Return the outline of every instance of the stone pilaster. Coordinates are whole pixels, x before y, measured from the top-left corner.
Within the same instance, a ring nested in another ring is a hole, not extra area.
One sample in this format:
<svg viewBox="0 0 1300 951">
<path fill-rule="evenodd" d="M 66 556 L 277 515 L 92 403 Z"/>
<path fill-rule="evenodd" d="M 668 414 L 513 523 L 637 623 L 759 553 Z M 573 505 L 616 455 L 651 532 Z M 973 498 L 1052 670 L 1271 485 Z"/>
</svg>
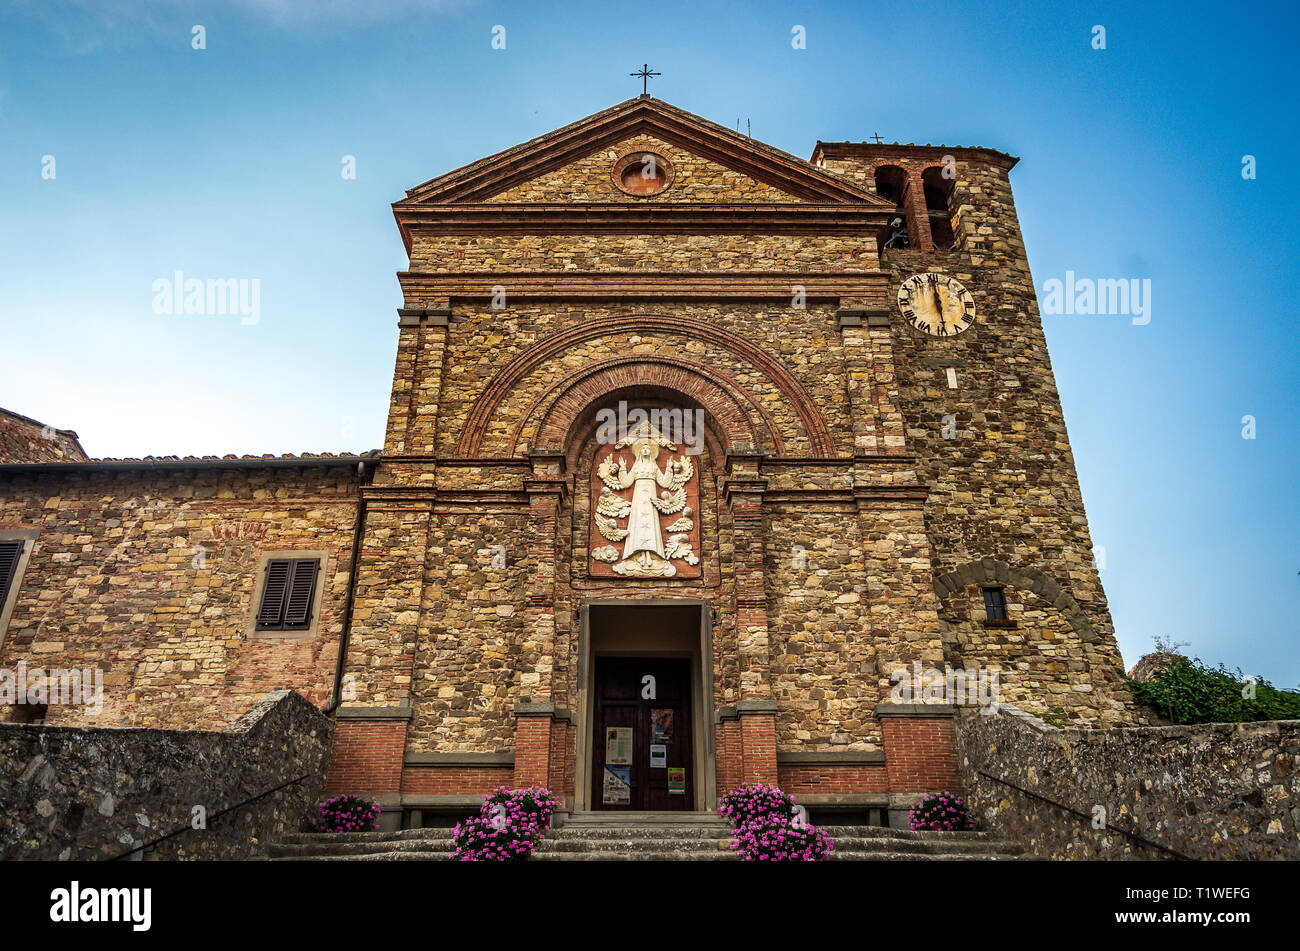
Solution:
<svg viewBox="0 0 1300 951">
<path fill-rule="evenodd" d="M 764 561 L 765 546 L 762 503 L 766 482 L 760 475 L 760 457 L 731 453 L 726 459 L 727 473 L 723 491 L 732 516 L 734 554 L 733 558 L 736 607 L 736 630 L 739 678 L 740 699 L 771 699 L 770 658 Z"/>
<path fill-rule="evenodd" d="M 399 309 L 399 338 L 384 451 L 386 457 L 415 456 L 432 456 L 436 451 L 437 424 L 442 384 L 442 373 L 449 329 L 450 308 L 443 300 L 432 305 Z"/>
<path fill-rule="evenodd" d="M 381 490 L 363 489 L 369 505 L 360 557 L 345 670 L 344 703 L 370 707 L 409 705 L 424 589 L 426 551 L 431 517 L 428 505 L 415 499 L 395 500 L 384 498 Z"/>
<path fill-rule="evenodd" d="M 906 439 L 895 371 L 888 308 L 845 306 L 837 310 L 837 320 L 844 349 L 849 403 L 853 424 L 855 454 L 896 454 L 906 452 Z"/>
</svg>

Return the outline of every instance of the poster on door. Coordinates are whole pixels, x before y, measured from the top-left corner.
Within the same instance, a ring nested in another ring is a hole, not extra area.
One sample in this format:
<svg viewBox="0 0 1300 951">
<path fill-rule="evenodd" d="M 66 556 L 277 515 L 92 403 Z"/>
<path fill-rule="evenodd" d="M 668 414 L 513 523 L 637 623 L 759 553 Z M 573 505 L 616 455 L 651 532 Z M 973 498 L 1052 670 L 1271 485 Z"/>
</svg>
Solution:
<svg viewBox="0 0 1300 951">
<path fill-rule="evenodd" d="M 613 766 L 605 765 L 603 788 L 603 803 L 607 805 L 621 805 L 630 804 L 630 774 L 631 768 L 627 766 Z"/>
<path fill-rule="evenodd" d="M 673 710 L 668 708 L 652 708 L 651 713 L 652 737 L 651 742 L 666 744 L 672 742 L 673 730 Z"/>
<path fill-rule="evenodd" d="M 631 765 L 633 752 L 633 728 L 609 727 L 606 731 L 606 740 L 605 763 L 616 765 Z"/>
<path fill-rule="evenodd" d="M 684 767 L 673 767 L 668 769 L 669 795 L 684 795 L 686 782 L 685 777 L 686 771 Z"/>
</svg>

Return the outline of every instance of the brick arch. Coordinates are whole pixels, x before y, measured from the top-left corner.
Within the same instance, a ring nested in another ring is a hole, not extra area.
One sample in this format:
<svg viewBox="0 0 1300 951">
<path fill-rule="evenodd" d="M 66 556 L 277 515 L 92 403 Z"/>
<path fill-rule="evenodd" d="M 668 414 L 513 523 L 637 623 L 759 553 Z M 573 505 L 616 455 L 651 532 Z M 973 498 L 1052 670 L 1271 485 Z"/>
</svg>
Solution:
<svg viewBox="0 0 1300 951">
<path fill-rule="evenodd" d="M 606 360 L 582 368 L 552 387 L 534 402 L 513 431 L 507 454 L 513 456 L 524 429 L 532 418 L 538 420 L 531 447 L 542 450 L 563 450 L 576 422 L 593 403 L 617 391 L 642 388 L 672 391 L 699 405 L 725 438 L 720 440 L 721 447 L 768 448 L 783 456 L 784 443 L 773 420 L 756 400 L 731 380 L 729 388 L 698 364 L 672 357 L 637 355 Z M 743 398 L 762 421 L 762 427 L 757 429 L 742 402 Z"/>
<path fill-rule="evenodd" d="M 964 592 L 968 584 L 1008 584 L 1021 591 L 1032 593 L 1061 612 L 1084 643 L 1096 641 L 1097 636 L 1087 615 L 1071 594 L 1045 573 L 1031 568 L 1019 568 L 993 558 L 986 558 L 960 565 L 950 572 L 935 577 L 934 590 L 946 607 L 953 595 Z"/>
<path fill-rule="evenodd" d="M 683 335 L 708 342 L 727 350 L 759 369 L 786 399 L 802 423 L 813 455 L 824 457 L 835 455 L 829 428 L 809 393 L 781 362 L 764 349 L 727 330 L 706 322 L 678 315 L 638 315 L 614 317 L 585 322 L 552 335 L 512 360 L 494 376 L 472 407 L 457 446 L 457 456 L 466 457 L 477 455 L 486 428 L 500 404 L 528 373 L 544 362 L 572 347 L 599 337 L 620 333 L 656 333 Z"/>
</svg>

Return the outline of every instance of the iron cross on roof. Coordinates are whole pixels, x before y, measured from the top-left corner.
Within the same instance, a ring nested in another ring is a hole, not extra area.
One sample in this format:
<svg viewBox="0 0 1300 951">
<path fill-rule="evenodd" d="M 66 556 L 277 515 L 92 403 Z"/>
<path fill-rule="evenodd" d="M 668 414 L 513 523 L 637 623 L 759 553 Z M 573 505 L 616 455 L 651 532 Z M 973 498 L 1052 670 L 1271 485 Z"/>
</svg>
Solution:
<svg viewBox="0 0 1300 951">
<path fill-rule="evenodd" d="M 641 71 L 630 73 L 629 75 L 635 77 L 639 77 L 643 79 L 643 91 L 642 95 L 648 95 L 648 77 L 663 75 L 659 72 L 649 70 L 648 64 L 644 64 Z"/>
</svg>

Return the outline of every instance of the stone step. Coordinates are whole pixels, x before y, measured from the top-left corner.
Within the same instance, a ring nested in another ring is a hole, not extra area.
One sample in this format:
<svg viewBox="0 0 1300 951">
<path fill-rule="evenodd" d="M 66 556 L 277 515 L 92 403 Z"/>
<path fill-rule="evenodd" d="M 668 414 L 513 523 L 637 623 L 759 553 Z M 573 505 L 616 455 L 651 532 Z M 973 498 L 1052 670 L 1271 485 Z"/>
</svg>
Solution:
<svg viewBox="0 0 1300 951">
<path fill-rule="evenodd" d="M 627 825 L 632 826 L 649 825 L 653 826 L 666 825 L 714 824 L 725 823 L 718 814 L 709 811 L 697 812 L 607 812 L 578 812 L 570 814 L 562 820 L 562 826 L 579 825 Z"/>
<path fill-rule="evenodd" d="M 654 840 L 667 838 L 700 841 L 729 837 L 732 831 L 726 826 L 718 826 L 646 828 L 636 827 L 578 828 L 566 826 L 548 833 L 549 837 L 565 840 L 580 839 L 595 841 L 620 838 Z"/>
<path fill-rule="evenodd" d="M 450 852 L 414 852 L 381 851 L 361 854 L 319 854 L 299 856 L 271 856 L 268 861 L 451 861 Z"/>
<path fill-rule="evenodd" d="M 924 861 L 1002 861 L 1019 859 L 1023 856 L 1011 854 L 991 854 L 973 855 L 961 853 L 943 854 L 884 852 L 859 852 L 841 853 L 834 850 L 827 858 L 833 861 L 894 861 L 901 862 Z"/>
<path fill-rule="evenodd" d="M 867 838 L 851 836 L 843 836 L 838 838 L 833 837 L 835 851 L 859 853 L 888 852 L 893 853 L 938 854 L 962 854 L 977 855 L 998 853 L 1021 854 L 1024 848 L 1014 844 L 990 840 L 967 841 L 963 842 L 884 838 Z"/>
<path fill-rule="evenodd" d="M 450 842 L 454 829 L 437 827 L 390 831 L 326 833 L 322 832 L 310 833 L 285 833 L 278 836 L 276 841 L 283 843 L 303 844 L 344 841 L 380 843 L 403 841 L 417 841 L 434 840 Z"/>
<path fill-rule="evenodd" d="M 631 860 L 662 861 L 740 860 L 744 856 L 730 849 L 732 830 L 711 812 L 666 814 L 616 815 L 618 823 L 608 814 L 582 814 L 564 825 L 550 830 L 534 850 L 534 860 L 613 861 Z M 945 832 L 898 830 L 881 826 L 821 826 L 835 840 L 831 859 L 869 861 L 946 860 L 1002 860 L 1023 857 L 1025 848 L 985 832 Z M 269 844 L 267 859 L 279 861 L 449 861 L 453 847 L 451 828 L 425 828 L 392 832 L 283 834 Z"/>
<path fill-rule="evenodd" d="M 371 854 L 379 852 L 436 853 L 449 853 L 452 849 L 451 839 L 441 840 L 403 840 L 388 842 L 337 841 L 306 843 L 289 843 L 274 841 L 268 844 L 268 854 L 272 857 L 308 857 Z"/>
<path fill-rule="evenodd" d="M 834 838 L 846 836 L 888 838 L 893 839 L 941 839 L 955 841 L 968 841 L 997 840 L 997 835 L 984 831 L 917 831 L 878 826 L 850 825 L 814 825 Z"/>
<path fill-rule="evenodd" d="M 606 851 L 589 852 L 573 851 L 535 851 L 530 861 L 658 861 L 671 862 L 694 861 L 734 861 L 743 860 L 739 854 L 725 851 L 662 852 L 650 851 Z"/>
<path fill-rule="evenodd" d="M 725 850 L 729 847 L 729 838 L 711 838 L 707 839 L 666 837 L 640 838 L 614 836 L 592 839 L 557 836 L 552 839 L 543 840 L 534 850 L 534 854 L 545 852 L 669 852 L 673 853 L 692 852 L 709 852 Z"/>
</svg>

